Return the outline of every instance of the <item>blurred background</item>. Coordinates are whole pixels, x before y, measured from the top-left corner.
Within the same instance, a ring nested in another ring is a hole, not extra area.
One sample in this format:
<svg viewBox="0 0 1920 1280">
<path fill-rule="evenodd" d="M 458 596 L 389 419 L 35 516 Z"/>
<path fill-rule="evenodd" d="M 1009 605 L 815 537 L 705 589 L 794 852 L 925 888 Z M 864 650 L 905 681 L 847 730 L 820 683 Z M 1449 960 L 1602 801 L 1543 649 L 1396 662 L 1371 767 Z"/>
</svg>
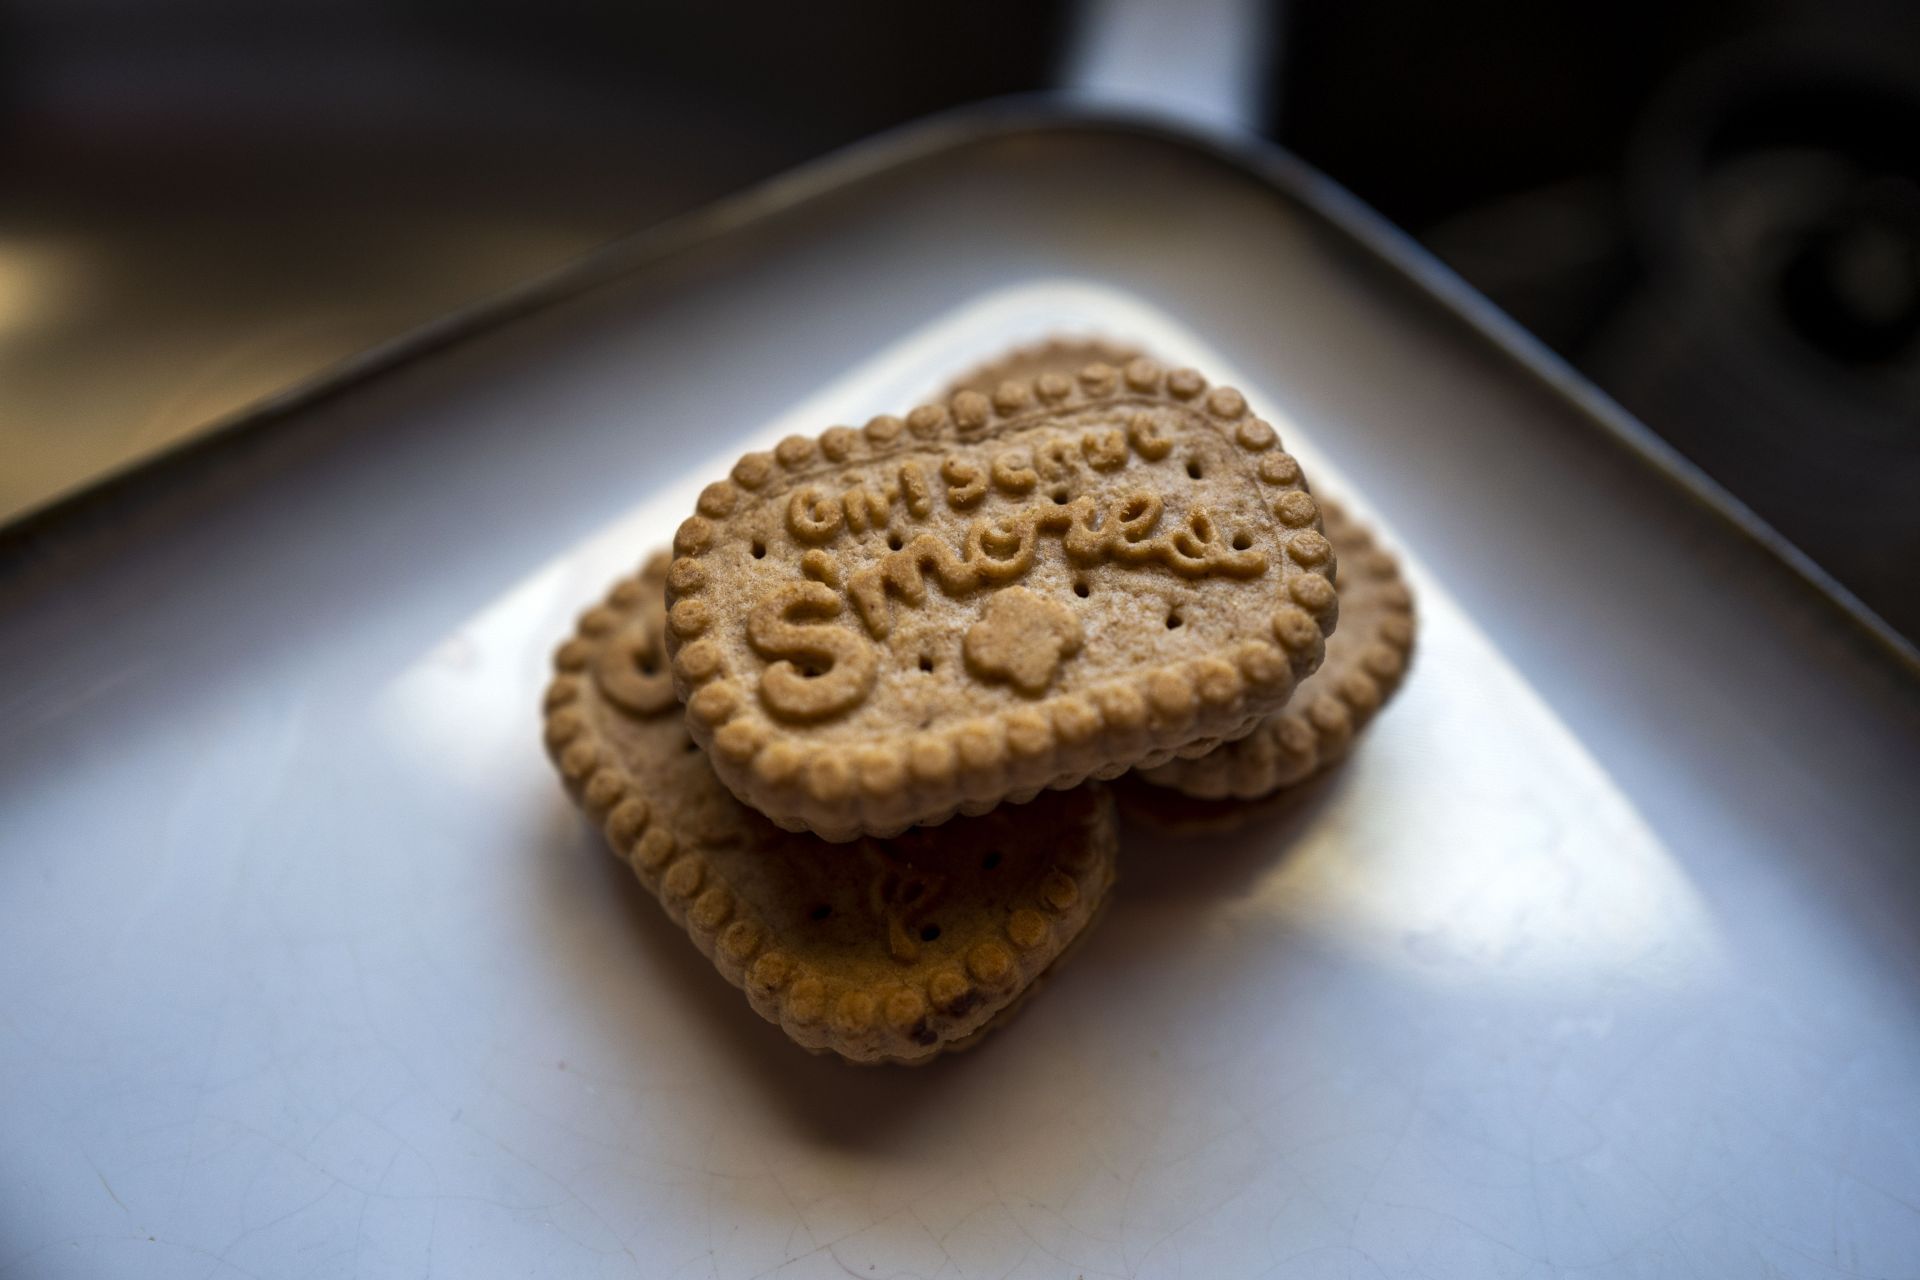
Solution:
<svg viewBox="0 0 1920 1280">
<path fill-rule="evenodd" d="M 1457 4 L 1110 0 L 842 5 L 388 0 L 0 0 L 0 520 L 23 514 L 351 355 L 635 231 L 898 123 L 985 98 L 1046 89 L 1148 104 L 1277 139 L 1347 185 L 1621 401 L 1909 636 L 1920 638 L 1920 11 L 1910 0 L 1752 0 L 1570 6 L 1491 0 Z"/>
</svg>

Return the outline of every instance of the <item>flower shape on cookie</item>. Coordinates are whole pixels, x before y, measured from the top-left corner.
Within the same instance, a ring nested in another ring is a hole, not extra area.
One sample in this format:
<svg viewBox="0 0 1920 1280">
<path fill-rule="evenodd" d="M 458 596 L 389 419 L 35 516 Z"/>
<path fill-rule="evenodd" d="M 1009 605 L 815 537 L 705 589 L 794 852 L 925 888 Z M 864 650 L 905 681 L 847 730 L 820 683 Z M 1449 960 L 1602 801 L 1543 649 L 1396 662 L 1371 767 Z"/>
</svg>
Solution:
<svg viewBox="0 0 1920 1280">
<path fill-rule="evenodd" d="M 1062 660 L 1080 650 L 1083 640 L 1079 621 L 1070 609 L 1022 587 L 1014 587 L 990 597 L 982 618 L 967 630 L 962 648 L 969 666 L 984 679 L 1009 681 L 1027 695 L 1043 693 Z"/>
<path fill-rule="evenodd" d="M 1332 553 L 1297 465 L 1237 391 L 1139 360 L 1004 382 L 989 396 L 972 391 L 855 429 L 839 427 L 741 458 L 728 479 L 709 486 L 678 533 L 667 579 L 667 649 L 690 731 L 730 790 L 780 825 L 837 841 L 895 832 L 1167 759 L 1247 732 L 1317 667 L 1336 616 Z"/>
<path fill-rule="evenodd" d="M 918 1062 L 974 1042 L 1019 1004 L 1093 920 L 1113 880 L 1115 839 L 1111 798 L 1098 786 L 1050 795 L 1034 805 L 843 847 L 776 827 L 732 796 L 688 737 L 662 657 L 664 555 L 614 586 L 603 603 L 582 615 L 576 633 L 558 652 L 546 699 L 545 743 L 572 795 L 602 826 L 609 844 L 728 980 L 744 990 L 751 1005 L 804 1047 L 861 1062 Z"/>
</svg>

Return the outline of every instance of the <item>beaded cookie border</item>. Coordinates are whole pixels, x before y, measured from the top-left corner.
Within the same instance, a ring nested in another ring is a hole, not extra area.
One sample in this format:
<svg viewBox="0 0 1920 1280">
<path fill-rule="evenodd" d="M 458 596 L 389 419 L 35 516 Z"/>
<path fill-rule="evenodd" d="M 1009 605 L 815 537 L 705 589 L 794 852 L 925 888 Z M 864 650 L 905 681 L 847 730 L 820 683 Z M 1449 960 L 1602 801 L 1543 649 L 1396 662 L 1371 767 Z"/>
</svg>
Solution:
<svg viewBox="0 0 1920 1280">
<path fill-rule="evenodd" d="M 972 390 L 991 395 L 1004 381 L 1026 379 L 1035 380 L 1048 370 L 1070 374 L 1095 363 L 1120 368 L 1148 354 L 1139 343 L 1090 335 L 1086 336 L 1054 336 L 1014 346 L 950 379 L 938 398 L 949 401 L 963 391 Z M 1022 369 L 1038 370 L 1023 374 Z"/>
<path fill-rule="evenodd" d="M 1206 751 L 1250 731 L 1319 666 L 1337 617 L 1334 553 L 1296 460 L 1284 451 L 1272 426 L 1252 413 L 1242 393 L 1228 386 L 1211 387 L 1195 369 L 1169 371 L 1143 357 L 1123 368 L 1091 364 L 1074 376 L 1055 374 L 1005 382 L 990 396 L 970 390 L 899 416 L 876 416 L 860 430 L 838 425 L 815 437 L 790 435 L 769 452 L 750 452 L 700 494 L 695 513 L 679 526 L 667 578 L 667 649 L 691 733 L 734 793 L 784 828 L 811 830 L 832 841 L 879 835 L 1032 798 L 1045 788 L 1062 788 Z M 1154 403 L 1193 410 L 1251 461 L 1250 473 L 1265 492 L 1284 550 L 1280 602 L 1269 615 L 1270 639 L 1247 639 L 1228 653 L 1197 657 L 1119 678 L 1082 693 L 1058 695 L 944 729 L 908 730 L 849 749 L 825 750 L 769 719 L 725 668 L 721 649 L 706 636 L 716 621 L 700 596 L 708 580 L 702 560 L 743 498 L 785 473 L 799 480 L 814 466 L 881 461 L 907 449 L 947 443 L 968 447 L 995 430 L 1017 430 L 1060 411 Z"/>
<path fill-rule="evenodd" d="M 1143 782 L 1205 800 L 1226 799 L 1253 800 L 1304 781 L 1346 758 L 1356 739 L 1403 683 L 1411 661 L 1418 627 L 1413 596 L 1394 556 L 1379 547 L 1372 530 L 1334 501 L 1323 499 L 1320 505 L 1329 538 L 1339 550 L 1347 575 L 1341 594 L 1365 589 L 1371 597 L 1366 608 L 1382 612 L 1352 664 L 1324 689 L 1319 683 L 1334 673 L 1322 669 L 1305 688 L 1305 706 L 1295 703 L 1265 719 L 1252 733 L 1199 758 L 1179 759 L 1137 774 Z"/>
<path fill-rule="evenodd" d="M 862 1063 L 914 1064 L 973 1043 L 1020 1002 L 1020 998 L 1083 935 L 1113 885 L 1118 830 L 1111 797 L 1102 790 L 1093 796 L 1083 834 L 1059 840 L 1055 866 L 1040 879 L 1033 897 L 1012 903 L 1002 928 L 967 947 L 964 961 L 934 970 L 921 981 L 867 988 L 820 969 L 777 944 L 771 929 L 706 857 L 697 842 L 671 829 L 593 726 L 592 668 L 602 648 L 643 605 L 649 592 L 661 595 L 669 561 L 663 552 L 612 586 L 603 601 L 580 615 L 574 634 L 554 653 L 554 674 L 543 695 L 544 743 L 570 795 L 596 821 L 611 847 L 726 980 L 744 991 L 752 1007 L 803 1047 Z M 822 857 L 842 856 L 823 847 Z"/>
</svg>

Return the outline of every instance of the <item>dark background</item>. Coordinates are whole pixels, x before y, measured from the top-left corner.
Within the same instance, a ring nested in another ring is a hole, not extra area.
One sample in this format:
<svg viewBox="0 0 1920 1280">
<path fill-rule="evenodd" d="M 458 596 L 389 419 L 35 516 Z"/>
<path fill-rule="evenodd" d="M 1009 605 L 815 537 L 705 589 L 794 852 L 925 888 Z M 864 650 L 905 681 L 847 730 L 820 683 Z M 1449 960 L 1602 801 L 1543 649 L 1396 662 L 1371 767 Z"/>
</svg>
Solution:
<svg viewBox="0 0 1920 1280">
<path fill-rule="evenodd" d="M 544 3 L 13 0 L 0 14 L 0 512 L 23 511 L 341 358 L 637 229 L 889 126 L 983 97 L 1060 87 L 1097 6 L 1039 3 L 799 5 Z M 1911 636 L 1920 635 L 1920 4 L 1890 2 L 1554 5 L 1303 2 L 1271 9 L 1257 50 L 1265 75 L 1249 121 L 1350 186 L 1622 401 Z"/>
</svg>

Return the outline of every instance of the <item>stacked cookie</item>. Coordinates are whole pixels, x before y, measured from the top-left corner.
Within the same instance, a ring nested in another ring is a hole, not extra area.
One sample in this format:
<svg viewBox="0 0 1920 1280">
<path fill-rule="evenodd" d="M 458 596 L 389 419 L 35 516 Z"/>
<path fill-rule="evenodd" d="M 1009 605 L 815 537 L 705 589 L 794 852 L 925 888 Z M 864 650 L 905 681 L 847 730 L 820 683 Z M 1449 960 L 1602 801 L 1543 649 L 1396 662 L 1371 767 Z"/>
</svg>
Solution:
<svg viewBox="0 0 1920 1280">
<path fill-rule="evenodd" d="M 1338 760 L 1397 685 L 1414 641 L 1411 596 L 1363 526 L 1311 497 L 1299 466 L 1237 391 L 1104 343 L 1027 347 L 964 377 L 938 402 L 747 455 L 703 492 L 666 552 L 616 584 L 559 650 L 546 698 L 546 742 L 572 794 L 601 824 L 615 851 L 754 1007 L 805 1047 L 861 1062 L 918 1062 L 971 1043 L 1008 1016 L 1091 925 L 1115 880 L 1116 818 L 1111 780 L 1126 775 L 1127 812 L 1161 823 L 1222 822 Z"/>
</svg>

